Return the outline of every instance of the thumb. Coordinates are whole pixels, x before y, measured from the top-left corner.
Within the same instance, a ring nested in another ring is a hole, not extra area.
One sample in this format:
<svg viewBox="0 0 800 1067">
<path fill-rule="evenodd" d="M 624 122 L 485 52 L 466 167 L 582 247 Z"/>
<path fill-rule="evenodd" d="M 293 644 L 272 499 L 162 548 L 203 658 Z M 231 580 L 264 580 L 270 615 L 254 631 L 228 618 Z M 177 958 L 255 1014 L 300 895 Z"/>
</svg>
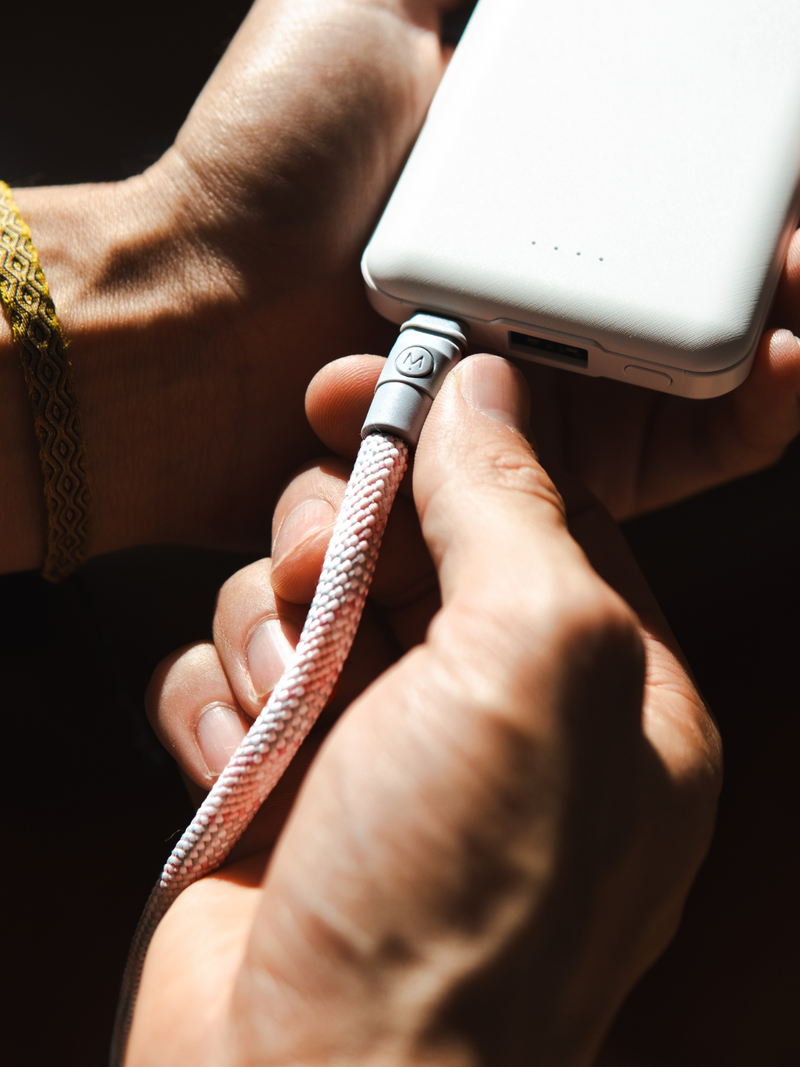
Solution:
<svg viewBox="0 0 800 1067">
<path fill-rule="evenodd" d="M 563 502 L 548 474 L 544 471 L 527 439 L 529 396 L 526 383 L 517 368 L 499 357 L 484 355 L 468 357 L 448 376 L 428 418 L 417 450 L 414 474 L 414 494 L 427 543 L 440 572 L 443 599 L 454 589 L 467 568 L 471 573 L 471 583 L 495 568 L 493 561 L 519 561 L 511 568 L 534 566 L 538 570 L 560 571 L 570 555 L 573 568 L 581 554 L 568 535 Z M 540 567 L 550 557 L 550 566 Z"/>
</svg>

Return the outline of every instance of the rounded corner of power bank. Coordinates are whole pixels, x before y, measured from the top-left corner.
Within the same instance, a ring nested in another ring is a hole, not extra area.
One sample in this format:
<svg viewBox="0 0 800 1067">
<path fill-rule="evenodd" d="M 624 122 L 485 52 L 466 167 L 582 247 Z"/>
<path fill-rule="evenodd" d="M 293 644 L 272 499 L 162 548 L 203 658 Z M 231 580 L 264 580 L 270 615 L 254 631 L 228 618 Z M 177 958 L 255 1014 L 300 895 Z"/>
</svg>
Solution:
<svg viewBox="0 0 800 1067">
<path fill-rule="evenodd" d="M 751 369 L 755 353 L 755 346 L 745 357 L 733 365 L 710 371 L 694 371 L 681 367 L 638 361 L 616 354 L 614 358 L 616 365 L 612 371 L 608 366 L 600 370 L 600 376 L 613 378 L 641 387 L 691 400 L 709 400 L 729 393 L 744 382 Z"/>
<path fill-rule="evenodd" d="M 399 325 L 408 318 L 409 306 L 402 301 L 386 293 L 375 280 L 374 264 L 371 264 L 370 259 L 372 244 L 370 243 L 362 255 L 360 267 L 367 297 L 371 305 L 378 313 L 389 321 Z"/>
</svg>

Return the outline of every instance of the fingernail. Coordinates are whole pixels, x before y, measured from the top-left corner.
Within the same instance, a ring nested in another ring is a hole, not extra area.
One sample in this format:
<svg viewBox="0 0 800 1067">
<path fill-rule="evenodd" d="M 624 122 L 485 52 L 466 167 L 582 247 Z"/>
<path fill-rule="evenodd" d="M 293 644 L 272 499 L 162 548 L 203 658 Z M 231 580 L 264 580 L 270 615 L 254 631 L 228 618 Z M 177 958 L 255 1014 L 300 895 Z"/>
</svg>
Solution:
<svg viewBox="0 0 800 1067">
<path fill-rule="evenodd" d="M 246 650 L 247 666 L 255 696 L 260 699 L 272 692 L 283 673 L 286 664 L 291 657 L 300 635 L 299 629 L 285 620 L 274 618 L 263 622 L 251 633 Z"/>
<path fill-rule="evenodd" d="M 513 365 L 498 357 L 479 356 L 466 359 L 459 367 L 459 382 L 462 394 L 469 406 L 523 434 L 527 433 L 529 416 L 529 395 L 523 378 Z"/>
<path fill-rule="evenodd" d="M 216 777 L 220 775 L 247 732 L 246 728 L 239 713 L 232 707 L 222 704 L 210 705 L 202 711 L 196 726 L 196 735 L 199 748 L 211 776 Z"/>
<path fill-rule="evenodd" d="M 330 527 L 334 524 L 337 515 L 329 502 L 320 498 L 313 498 L 305 501 L 295 507 L 285 519 L 278 531 L 273 544 L 272 559 L 274 566 L 297 545 L 314 532 Z"/>
</svg>

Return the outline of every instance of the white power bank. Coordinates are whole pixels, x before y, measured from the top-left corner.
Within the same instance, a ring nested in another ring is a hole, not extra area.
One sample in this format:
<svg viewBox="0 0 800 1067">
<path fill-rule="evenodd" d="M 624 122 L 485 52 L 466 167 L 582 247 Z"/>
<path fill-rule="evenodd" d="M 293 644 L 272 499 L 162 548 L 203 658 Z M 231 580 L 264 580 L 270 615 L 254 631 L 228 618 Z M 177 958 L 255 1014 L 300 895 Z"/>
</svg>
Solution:
<svg viewBox="0 0 800 1067">
<path fill-rule="evenodd" d="M 709 397 L 729 391 L 746 377 L 800 210 L 800 0 L 481 0 L 454 55 L 418 140 L 363 257 L 362 268 L 373 306 L 395 323 L 423 310 L 456 319 L 467 327 L 470 349 L 484 349 L 691 397 Z"/>
</svg>

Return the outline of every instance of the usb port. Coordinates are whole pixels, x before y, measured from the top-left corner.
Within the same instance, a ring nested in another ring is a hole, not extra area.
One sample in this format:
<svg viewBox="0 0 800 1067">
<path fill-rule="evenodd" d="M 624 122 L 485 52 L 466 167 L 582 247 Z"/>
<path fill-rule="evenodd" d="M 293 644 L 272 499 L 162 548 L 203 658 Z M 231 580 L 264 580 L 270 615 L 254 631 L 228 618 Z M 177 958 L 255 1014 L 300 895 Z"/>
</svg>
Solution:
<svg viewBox="0 0 800 1067">
<path fill-rule="evenodd" d="M 588 367 L 588 351 L 572 345 L 516 332 L 510 331 L 508 337 L 510 349 L 529 354 L 537 353 L 550 359 L 554 359 L 567 364 Z"/>
</svg>

